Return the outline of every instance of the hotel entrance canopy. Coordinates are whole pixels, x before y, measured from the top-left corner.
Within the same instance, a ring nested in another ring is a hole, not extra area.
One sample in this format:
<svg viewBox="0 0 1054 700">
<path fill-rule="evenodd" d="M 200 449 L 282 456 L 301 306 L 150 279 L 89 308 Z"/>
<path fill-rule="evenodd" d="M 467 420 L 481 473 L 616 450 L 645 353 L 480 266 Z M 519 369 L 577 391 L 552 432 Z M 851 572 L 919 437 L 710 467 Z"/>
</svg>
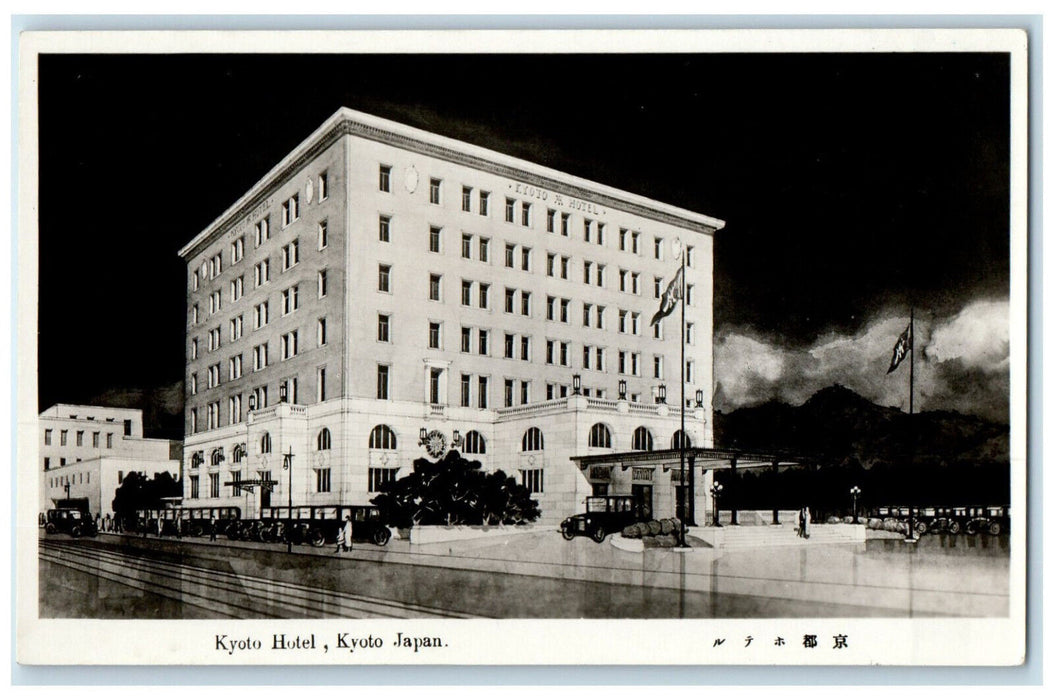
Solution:
<svg viewBox="0 0 1054 700">
<path fill-rule="evenodd" d="M 686 464 L 705 469 L 729 469 L 774 468 L 796 466 L 803 463 L 800 458 L 784 454 L 758 452 L 746 450 L 722 448 L 685 447 L 684 452 Z M 681 449 L 668 449 L 655 451 L 635 451 L 575 456 L 570 458 L 583 470 L 591 466 L 603 466 L 628 468 L 633 467 L 662 467 L 664 471 L 680 469 Z"/>
</svg>

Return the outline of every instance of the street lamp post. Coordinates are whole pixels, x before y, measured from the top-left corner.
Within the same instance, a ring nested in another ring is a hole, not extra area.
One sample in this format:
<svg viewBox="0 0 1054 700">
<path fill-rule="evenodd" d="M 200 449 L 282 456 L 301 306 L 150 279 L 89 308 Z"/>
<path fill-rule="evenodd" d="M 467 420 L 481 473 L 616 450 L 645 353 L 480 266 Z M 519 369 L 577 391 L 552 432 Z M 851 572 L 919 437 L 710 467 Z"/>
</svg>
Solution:
<svg viewBox="0 0 1054 700">
<path fill-rule="evenodd" d="M 858 524 L 857 504 L 857 500 L 861 491 L 859 487 L 854 485 L 850 490 L 850 493 L 852 500 L 853 520 L 854 524 Z"/>
<path fill-rule="evenodd" d="M 287 545 L 287 553 L 292 553 L 292 512 L 291 508 L 292 498 L 293 476 L 292 464 L 294 455 L 291 444 L 287 453 L 283 457 L 283 470 L 289 470 L 288 491 L 287 498 L 288 512 L 286 533 Z"/>
<path fill-rule="evenodd" d="M 715 482 L 710 491 L 713 501 L 713 527 L 721 527 L 719 520 L 718 499 L 723 487 L 720 483 Z"/>
</svg>

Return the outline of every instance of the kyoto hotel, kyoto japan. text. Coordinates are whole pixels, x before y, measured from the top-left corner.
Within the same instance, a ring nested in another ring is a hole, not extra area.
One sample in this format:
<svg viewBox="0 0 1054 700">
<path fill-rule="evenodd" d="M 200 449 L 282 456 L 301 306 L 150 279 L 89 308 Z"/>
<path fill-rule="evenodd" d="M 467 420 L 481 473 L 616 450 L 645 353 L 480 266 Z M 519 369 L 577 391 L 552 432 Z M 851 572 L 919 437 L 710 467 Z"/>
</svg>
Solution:
<svg viewBox="0 0 1054 700">
<path fill-rule="evenodd" d="M 633 492 L 650 503 L 656 518 L 673 514 L 677 483 L 662 469 L 579 468 L 570 457 L 677 447 L 681 423 L 680 312 L 648 325 L 685 252 L 686 273 L 685 420 L 688 445 L 712 446 L 712 237 L 724 222 L 494 152 L 348 109 L 342 108 L 179 252 L 187 264 L 187 301 L 184 506 L 238 506 L 248 518 L 270 503 L 285 505 L 291 491 L 293 505 L 367 504 L 382 483 L 410 473 L 414 460 L 456 449 L 488 470 L 502 469 L 533 491 L 548 525 L 580 510 L 586 495 Z M 694 482 L 695 503 L 704 505 L 712 474 Z M 275 481 L 273 492 L 237 486 L 252 480 Z M 283 455 L 292 452 L 293 469 L 283 470 Z"/>
</svg>

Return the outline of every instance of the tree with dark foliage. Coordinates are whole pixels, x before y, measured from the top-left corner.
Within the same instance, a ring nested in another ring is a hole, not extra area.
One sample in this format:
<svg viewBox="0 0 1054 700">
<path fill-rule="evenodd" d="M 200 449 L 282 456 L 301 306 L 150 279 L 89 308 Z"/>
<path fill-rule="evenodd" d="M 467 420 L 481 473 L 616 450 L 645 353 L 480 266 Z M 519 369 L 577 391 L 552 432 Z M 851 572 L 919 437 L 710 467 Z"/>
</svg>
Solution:
<svg viewBox="0 0 1054 700">
<path fill-rule="evenodd" d="M 501 470 L 488 473 L 483 471 L 479 461 L 465 459 L 456 451 L 451 451 L 435 463 L 423 458 L 414 461 L 413 471 L 402 478 L 383 485 L 371 502 L 380 508 L 389 525 L 396 527 L 411 527 L 415 525 L 480 525 L 519 524 L 535 521 L 540 515 L 537 501 L 531 498 L 529 491 Z"/>
<path fill-rule="evenodd" d="M 158 508 L 163 506 L 163 499 L 182 496 L 183 490 L 182 481 L 174 479 L 169 472 L 155 473 L 152 479 L 146 477 L 137 472 L 130 472 L 116 490 L 112 505 L 114 513 L 125 522 L 133 521 L 138 510 Z"/>
</svg>

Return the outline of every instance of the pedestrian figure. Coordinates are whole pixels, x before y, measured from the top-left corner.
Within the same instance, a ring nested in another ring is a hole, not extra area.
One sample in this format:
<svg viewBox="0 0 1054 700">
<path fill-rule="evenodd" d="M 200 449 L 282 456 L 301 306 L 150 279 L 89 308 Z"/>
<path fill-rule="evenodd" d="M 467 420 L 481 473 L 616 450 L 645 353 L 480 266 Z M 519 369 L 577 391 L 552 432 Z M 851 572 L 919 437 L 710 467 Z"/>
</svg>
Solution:
<svg viewBox="0 0 1054 700">
<path fill-rule="evenodd" d="M 798 522 L 799 526 L 797 531 L 800 538 L 806 538 L 806 532 L 805 508 L 804 507 L 799 510 L 798 515 Z"/>
<path fill-rule="evenodd" d="M 174 523 L 175 532 L 177 539 L 181 539 L 182 520 L 179 514 L 177 513 L 174 518 Z"/>
<path fill-rule="evenodd" d="M 157 536 L 158 538 L 162 537 L 164 522 L 163 517 L 159 514 L 157 521 Z"/>
<path fill-rule="evenodd" d="M 95 526 L 96 532 L 102 531 L 102 524 L 101 513 L 97 512 L 95 519 Z"/>
<path fill-rule="evenodd" d="M 210 519 L 209 531 L 210 533 L 210 541 L 216 541 L 217 537 L 217 521 L 214 515 Z"/>
<path fill-rule="evenodd" d="M 103 517 L 102 526 L 100 532 L 109 532 L 110 524 L 110 515 L 108 514 Z"/>
<path fill-rule="evenodd" d="M 807 540 L 810 535 L 809 531 L 811 523 L 811 515 L 808 506 L 803 508 L 803 513 L 804 523 L 803 528 L 804 536 Z"/>
<path fill-rule="evenodd" d="M 346 552 L 352 550 L 352 542 L 353 528 L 351 515 L 347 515 L 345 519 L 345 524 L 338 534 L 337 547 L 337 553 L 342 550 Z"/>
</svg>

